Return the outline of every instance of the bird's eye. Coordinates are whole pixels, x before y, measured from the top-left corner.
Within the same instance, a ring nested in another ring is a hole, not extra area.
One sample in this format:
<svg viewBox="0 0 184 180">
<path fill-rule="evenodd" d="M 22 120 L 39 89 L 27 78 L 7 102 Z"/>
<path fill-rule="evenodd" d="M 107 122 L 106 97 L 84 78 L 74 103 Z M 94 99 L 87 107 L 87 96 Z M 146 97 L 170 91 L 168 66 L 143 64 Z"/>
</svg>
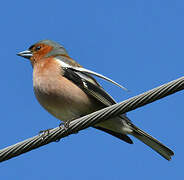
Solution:
<svg viewBox="0 0 184 180">
<path fill-rule="evenodd" d="M 37 46 L 35 49 L 35 51 L 37 51 L 41 49 L 41 46 Z"/>
</svg>

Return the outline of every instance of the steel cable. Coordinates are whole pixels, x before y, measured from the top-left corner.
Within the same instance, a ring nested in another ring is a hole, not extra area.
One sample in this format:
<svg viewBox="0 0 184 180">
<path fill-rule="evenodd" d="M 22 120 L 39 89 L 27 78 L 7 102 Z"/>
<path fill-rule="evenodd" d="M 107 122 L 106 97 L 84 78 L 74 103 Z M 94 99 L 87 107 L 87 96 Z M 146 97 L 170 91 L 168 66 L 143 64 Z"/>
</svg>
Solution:
<svg viewBox="0 0 184 180">
<path fill-rule="evenodd" d="M 105 120 L 113 117 L 130 111 L 150 103 L 162 98 L 179 91 L 184 89 L 184 77 L 180 78 L 163 85 L 153 89 L 144 93 L 128 99 L 124 101 L 111 106 L 100 110 L 75 120 L 70 123 L 68 128 L 67 129 L 65 128 L 57 127 L 51 130 L 50 130 L 48 134 L 43 134 L 32 137 L 23 141 L 0 150 L 0 162 L 7 160 L 11 158 L 32 150 L 44 145 L 48 144 L 48 143 L 57 141 L 64 137 L 77 132 L 90 126 L 92 126 L 97 123 L 103 120 Z"/>
</svg>

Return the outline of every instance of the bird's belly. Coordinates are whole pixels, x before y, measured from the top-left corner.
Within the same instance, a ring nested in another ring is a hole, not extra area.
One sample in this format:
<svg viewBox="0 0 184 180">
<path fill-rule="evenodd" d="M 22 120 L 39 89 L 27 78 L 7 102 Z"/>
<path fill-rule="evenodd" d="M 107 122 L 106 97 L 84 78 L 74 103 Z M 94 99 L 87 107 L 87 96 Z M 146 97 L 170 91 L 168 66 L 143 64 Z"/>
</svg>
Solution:
<svg viewBox="0 0 184 180">
<path fill-rule="evenodd" d="M 64 98 L 60 97 L 55 99 L 50 100 L 50 97 L 46 97 L 42 98 L 43 97 L 39 97 L 37 98 L 41 105 L 50 113 L 57 118 L 63 121 L 72 120 L 80 117 L 89 113 L 90 113 L 90 105 L 88 105 L 82 102 L 76 102 L 76 99 L 71 99 L 71 101 L 64 102 Z"/>
<path fill-rule="evenodd" d="M 68 85 L 68 86 L 57 88 L 55 85 L 55 88 L 50 91 L 46 90 L 47 89 L 42 89 L 38 87 L 35 87 L 34 90 L 36 97 L 41 105 L 50 113 L 57 118 L 63 121 L 72 120 L 80 117 L 90 113 L 96 110 L 97 110 L 97 106 L 96 106 L 94 101 L 87 96 L 80 88 L 76 86 L 72 87 Z"/>
</svg>

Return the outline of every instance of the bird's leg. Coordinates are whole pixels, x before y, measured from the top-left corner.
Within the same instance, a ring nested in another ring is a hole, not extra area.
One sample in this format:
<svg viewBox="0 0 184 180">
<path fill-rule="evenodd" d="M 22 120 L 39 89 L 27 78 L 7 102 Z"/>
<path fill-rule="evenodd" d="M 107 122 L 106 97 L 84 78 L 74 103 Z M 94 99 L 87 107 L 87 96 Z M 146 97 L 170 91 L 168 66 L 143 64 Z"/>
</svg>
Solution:
<svg viewBox="0 0 184 180">
<path fill-rule="evenodd" d="M 51 129 L 52 131 L 52 128 L 51 128 L 49 129 L 39 131 L 39 135 L 42 136 L 42 140 L 43 139 L 48 135 L 49 135 Z"/>
<path fill-rule="evenodd" d="M 64 122 L 62 122 L 59 124 L 59 128 L 62 128 L 64 126 Z"/>
<path fill-rule="evenodd" d="M 66 122 L 61 122 L 59 125 L 60 128 L 64 128 L 66 131 L 69 127 L 69 125 L 72 120 L 75 120 L 73 119 L 69 119 L 71 120 L 67 120 Z"/>
<path fill-rule="evenodd" d="M 60 128 L 63 128 L 67 131 L 71 122 L 72 121 L 76 119 L 74 118 L 69 120 L 68 120 L 64 122 L 61 122 L 59 125 Z M 79 131 L 75 132 L 72 133 L 76 134 L 79 133 L 77 132 Z"/>
<path fill-rule="evenodd" d="M 69 119 L 71 120 L 67 120 L 64 124 L 64 128 L 67 130 L 68 129 L 70 124 L 72 120 L 75 120 L 73 119 Z"/>
</svg>

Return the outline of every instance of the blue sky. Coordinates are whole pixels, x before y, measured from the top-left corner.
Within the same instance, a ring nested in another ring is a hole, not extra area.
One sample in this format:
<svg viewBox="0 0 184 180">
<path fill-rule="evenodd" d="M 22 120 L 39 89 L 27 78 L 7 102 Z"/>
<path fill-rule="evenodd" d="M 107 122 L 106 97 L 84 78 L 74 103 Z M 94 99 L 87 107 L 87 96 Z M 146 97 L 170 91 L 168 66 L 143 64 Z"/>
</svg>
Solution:
<svg viewBox="0 0 184 180">
<path fill-rule="evenodd" d="M 127 87 L 131 92 L 127 93 L 103 80 L 99 80 L 107 91 L 119 102 L 182 76 L 184 71 L 184 34 L 184 0 L 149 0 L 130 1 L 120 0 L 98 0 L 88 1 L 84 0 L 50 1 L 8 1 L 2 1 L 0 6 L 1 27 L 0 32 L 1 46 L 1 67 L 0 76 L 1 88 L 0 92 L 1 104 L 0 149 L 35 135 L 41 130 L 58 126 L 60 122 L 45 111 L 38 103 L 33 93 L 32 80 L 32 68 L 27 60 L 16 56 L 17 52 L 24 50 L 39 40 L 50 39 L 63 44 L 71 56 L 85 67 L 105 75 Z M 102 132 L 90 128 L 65 138 L 58 143 L 53 143 L 4 162 L 0 164 L 0 179 L 24 179 L 28 180 L 37 179 L 49 180 L 54 179 L 86 179 L 90 180 L 95 179 L 117 180 L 124 179 L 158 179 L 163 178 L 168 180 L 183 178 L 184 145 L 183 140 L 183 91 L 128 113 L 131 120 L 138 126 L 145 130 L 171 148 L 176 153 L 170 163 L 134 138 L 134 145 L 127 144 Z"/>
</svg>

